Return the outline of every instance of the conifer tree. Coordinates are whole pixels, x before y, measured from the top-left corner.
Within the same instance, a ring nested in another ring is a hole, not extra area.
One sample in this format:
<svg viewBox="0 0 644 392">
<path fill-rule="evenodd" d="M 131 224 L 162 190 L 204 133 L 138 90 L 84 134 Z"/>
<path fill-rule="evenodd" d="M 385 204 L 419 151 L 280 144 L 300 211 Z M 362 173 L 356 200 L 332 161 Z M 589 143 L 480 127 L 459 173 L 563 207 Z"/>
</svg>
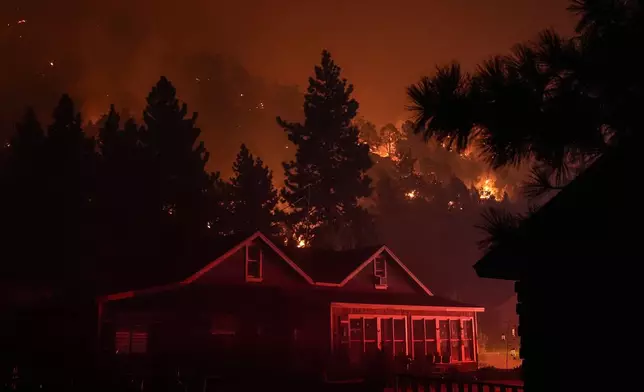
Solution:
<svg viewBox="0 0 644 392">
<path fill-rule="evenodd" d="M 279 213 L 276 208 L 279 199 L 277 190 L 273 187 L 272 172 L 259 157 L 255 158 L 243 143 L 233 165 L 234 176 L 230 179 L 231 203 L 232 212 L 234 216 L 232 222 L 235 232 L 246 233 L 251 233 L 258 230 L 267 235 L 275 235 L 279 233 Z"/>
<path fill-rule="evenodd" d="M 198 141 L 201 131 L 196 125 L 197 113 L 187 118 L 188 111 L 186 103 L 180 104 L 176 96 L 176 90 L 167 78 L 161 77 L 148 96 L 143 118 L 146 126 L 145 144 L 156 161 L 158 186 L 160 190 L 159 208 L 165 215 L 181 227 L 181 232 L 189 236 L 207 228 L 207 217 L 202 214 L 206 200 L 205 194 L 212 185 L 211 176 L 204 170 L 209 157 L 203 142 Z"/>
<path fill-rule="evenodd" d="M 333 61 L 329 52 L 325 50 L 322 54 L 321 64 L 315 67 L 315 75 L 309 79 L 309 86 L 305 95 L 304 106 L 304 123 L 290 123 L 278 117 L 278 123 L 287 133 L 289 139 L 297 148 L 295 160 L 283 164 L 286 178 L 282 195 L 290 207 L 290 225 L 295 228 L 296 235 L 304 235 L 316 239 L 313 245 L 334 248 L 345 248 L 355 245 L 354 236 L 346 236 L 347 229 L 356 234 L 358 222 L 355 218 L 361 208 L 358 204 L 359 200 L 371 194 L 371 181 L 365 172 L 372 166 L 368 145 L 359 141 L 359 131 L 353 123 L 358 107 L 358 102 L 352 98 L 353 86 L 340 76 L 341 69 Z"/>
</svg>

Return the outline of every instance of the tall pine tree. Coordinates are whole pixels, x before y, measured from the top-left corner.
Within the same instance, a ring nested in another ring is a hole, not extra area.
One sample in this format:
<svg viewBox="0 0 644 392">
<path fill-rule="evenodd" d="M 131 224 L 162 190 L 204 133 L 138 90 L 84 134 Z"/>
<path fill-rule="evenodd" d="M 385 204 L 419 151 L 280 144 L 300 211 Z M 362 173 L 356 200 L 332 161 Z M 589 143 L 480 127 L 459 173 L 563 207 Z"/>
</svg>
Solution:
<svg viewBox="0 0 644 392">
<path fill-rule="evenodd" d="M 207 227 L 207 218 L 201 214 L 206 199 L 204 195 L 212 184 L 211 177 L 204 169 L 209 157 L 203 142 L 198 141 L 201 131 L 196 125 L 197 113 L 193 113 L 191 117 L 187 117 L 188 109 L 185 103 L 180 104 L 176 96 L 176 90 L 167 78 L 161 77 L 148 96 L 144 117 L 147 133 L 145 143 L 155 157 L 158 170 L 158 183 L 160 191 L 159 208 L 191 233 Z"/>
<path fill-rule="evenodd" d="M 295 161 L 283 163 L 286 179 L 282 195 L 291 208 L 290 223 L 298 237 L 305 236 L 305 240 L 312 240 L 312 245 L 337 249 L 356 246 L 360 243 L 358 233 L 365 231 L 358 226 L 365 222 L 363 209 L 357 202 L 371 194 L 371 180 L 365 172 L 372 166 L 368 145 L 359 141 L 359 132 L 352 122 L 357 113 L 358 103 L 352 98 L 353 86 L 340 76 L 341 69 L 333 61 L 329 52 L 325 50 L 322 54 L 321 64 L 315 67 L 315 76 L 310 78 L 304 102 L 305 121 L 301 123 L 290 123 L 278 117 L 278 124 L 283 127 L 289 139 L 297 148 Z"/>
<path fill-rule="evenodd" d="M 258 230 L 267 235 L 276 235 L 280 232 L 279 221 L 279 212 L 276 207 L 279 200 L 277 190 L 273 187 L 272 172 L 259 157 L 255 158 L 243 143 L 233 165 L 234 176 L 230 179 L 231 203 L 233 218 L 231 222 L 234 231 L 241 233 L 251 233 Z"/>
</svg>

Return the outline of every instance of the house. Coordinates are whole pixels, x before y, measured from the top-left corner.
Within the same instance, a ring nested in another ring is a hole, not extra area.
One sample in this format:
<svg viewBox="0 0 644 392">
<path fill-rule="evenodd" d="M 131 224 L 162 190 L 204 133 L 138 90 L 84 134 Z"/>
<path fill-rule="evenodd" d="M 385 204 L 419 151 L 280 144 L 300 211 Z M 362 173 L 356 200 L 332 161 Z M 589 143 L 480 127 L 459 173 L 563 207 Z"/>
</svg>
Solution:
<svg viewBox="0 0 644 392">
<path fill-rule="evenodd" d="M 516 309 L 519 316 L 518 332 L 521 342 L 521 353 L 526 391 L 605 390 L 628 390 L 617 387 L 619 376 L 596 370 L 596 364 L 618 362 L 627 364 L 640 355 L 629 343 L 620 344 L 612 338 L 635 327 L 628 316 L 641 305 L 635 301 L 641 275 L 638 270 L 641 258 L 640 235 L 637 225 L 641 225 L 642 211 L 641 193 L 634 188 L 633 179 L 641 172 L 642 164 L 636 149 L 639 145 L 632 143 L 607 152 L 522 224 L 513 239 L 490 250 L 474 267 L 480 277 L 514 280 L 518 303 Z"/>
<path fill-rule="evenodd" d="M 260 364 L 265 369 L 272 366 L 296 368 L 303 371 L 319 371 L 338 365 L 359 369 L 367 363 L 370 355 L 380 349 L 391 358 L 401 355 L 424 360 L 438 357 L 445 367 L 472 369 L 477 367 L 477 313 L 484 311 L 481 307 L 464 304 L 434 295 L 385 245 L 340 252 L 308 249 L 285 250 L 257 231 L 254 235 L 224 239 L 208 262 L 198 269 L 178 272 L 181 278 L 151 287 L 108 295 L 98 300 L 100 346 L 103 352 L 126 358 L 152 358 L 156 361 L 199 361 L 201 366 L 230 366 L 235 363 L 246 366 L 251 362 Z"/>
</svg>

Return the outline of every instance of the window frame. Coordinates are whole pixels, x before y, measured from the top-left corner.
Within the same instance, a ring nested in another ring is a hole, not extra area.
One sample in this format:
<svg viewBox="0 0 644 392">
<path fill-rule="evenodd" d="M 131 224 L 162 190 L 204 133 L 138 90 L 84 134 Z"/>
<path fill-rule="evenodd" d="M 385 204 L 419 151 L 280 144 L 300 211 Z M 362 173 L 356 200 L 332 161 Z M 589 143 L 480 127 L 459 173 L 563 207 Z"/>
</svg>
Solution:
<svg viewBox="0 0 644 392">
<path fill-rule="evenodd" d="M 347 340 L 349 352 L 353 344 L 362 344 L 362 354 L 367 352 L 366 348 L 368 343 L 374 343 L 373 339 L 365 340 L 365 319 L 376 319 L 377 336 L 376 341 L 378 350 L 382 350 L 382 345 L 383 341 L 382 334 L 382 319 L 391 319 L 392 325 L 391 333 L 392 335 L 392 353 L 394 358 L 397 354 L 395 348 L 396 343 L 404 343 L 405 349 L 405 355 L 409 355 L 409 334 L 408 317 L 404 315 L 389 315 L 367 314 L 348 314 L 348 340 Z M 351 339 L 351 321 L 356 319 L 361 319 L 362 331 L 361 340 Z M 403 320 L 404 324 L 404 340 L 396 339 L 395 328 L 395 320 Z"/>
<path fill-rule="evenodd" d="M 245 246 L 245 282 L 263 282 L 263 251 L 259 245 L 255 244 L 250 244 Z M 259 276 L 253 276 L 249 274 L 249 264 L 256 261 L 259 265 Z M 249 256 L 249 252 L 251 247 L 257 247 L 259 254 L 259 260 L 251 260 Z"/>
<path fill-rule="evenodd" d="M 477 361 L 477 350 L 475 346 L 476 342 L 475 335 L 476 333 L 474 317 L 468 316 L 448 317 L 450 316 L 439 316 L 411 315 L 411 325 L 412 329 L 411 333 L 412 341 L 412 357 L 416 359 L 416 354 L 414 351 L 414 343 L 422 341 L 420 340 L 415 340 L 413 327 L 415 320 L 423 320 L 424 337 L 427 339 L 426 330 L 426 325 L 425 320 L 435 320 L 436 324 L 435 339 L 437 352 L 442 356 L 443 354 L 441 347 L 441 340 L 445 340 L 449 341 L 449 349 L 450 363 L 472 363 Z M 458 341 L 461 352 L 461 360 L 456 360 L 452 357 L 451 352 L 452 342 Z M 451 336 L 451 321 L 459 321 L 460 329 L 460 336 L 456 339 Z M 448 325 L 448 331 L 449 335 L 448 339 L 441 339 L 440 332 L 440 321 L 447 321 Z M 465 361 L 465 341 L 470 341 L 472 345 L 472 358 Z M 464 337 L 464 321 L 470 321 L 472 329 L 471 332 L 471 337 L 466 339 Z M 426 345 L 428 340 L 424 340 Z"/>
<path fill-rule="evenodd" d="M 149 335 L 148 331 L 138 328 L 120 328 L 115 331 L 114 338 L 115 350 L 115 354 L 120 355 L 144 355 L 148 353 L 149 343 Z M 117 351 L 117 343 L 119 334 L 124 335 L 127 342 L 127 349 L 122 351 Z M 140 350 L 135 351 L 132 349 L 136 346 L 133 344 L 135 339 L 135 335 L 138 335 L 138 337 L 144 339 L 144 348 L 141 352 Z"/>
<path fill-rule="evenodd" d="M 382 253 L 374 258 L 373 263 L 373 271 L 375 279 L 379 279 L 375 283 L 375 289 L 386 289 L 388 286 L 388 276 L 387 259 Z M 382 262 L 382 267 L 380 270 L 378 267 L 378 262 Z M 380 285 L 380 279 L 384 279 L 385 283 Z M 382 274 L 378 273 L 382 270 Z"/>
</svg>

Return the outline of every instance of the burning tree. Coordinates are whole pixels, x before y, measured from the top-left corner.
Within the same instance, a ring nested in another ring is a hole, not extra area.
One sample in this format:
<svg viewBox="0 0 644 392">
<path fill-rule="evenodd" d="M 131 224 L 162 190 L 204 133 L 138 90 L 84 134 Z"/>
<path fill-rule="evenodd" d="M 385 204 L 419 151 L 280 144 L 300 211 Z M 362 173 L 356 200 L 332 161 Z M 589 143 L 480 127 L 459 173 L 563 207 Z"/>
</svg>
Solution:
<svg viewBox="0 0 644 392">
<path fill-rule="evenodd" d="M 278 117 L 277 122 L 287 133 L 289 139 L 297 148 L 295 161 L 283 163 L 286 179 L 282 195 L 291 209 L 289 219 L 291 227 L 304 227 L 294 234 L 299 238 L 303 235 L 307 242 L 315 238 L 315 245 L 337 248 L 355 246 L 359 222 L 364 222 L 364 212 L 357 201 L 371 194 L 371 179 L 365 174 L 372 165 L 367 144 L 360 142 L 358 128 L 352 124 L 358 108 L 358 102 L 352 98 L 353 86 L 340 77 L 340 68 L 333 61 L 328 51 L 323 51 L 321 64 L 315 67 L 315 76 L 310 78 L 304 104 L 305 123 L 290 123 Z"/>
</svg>

